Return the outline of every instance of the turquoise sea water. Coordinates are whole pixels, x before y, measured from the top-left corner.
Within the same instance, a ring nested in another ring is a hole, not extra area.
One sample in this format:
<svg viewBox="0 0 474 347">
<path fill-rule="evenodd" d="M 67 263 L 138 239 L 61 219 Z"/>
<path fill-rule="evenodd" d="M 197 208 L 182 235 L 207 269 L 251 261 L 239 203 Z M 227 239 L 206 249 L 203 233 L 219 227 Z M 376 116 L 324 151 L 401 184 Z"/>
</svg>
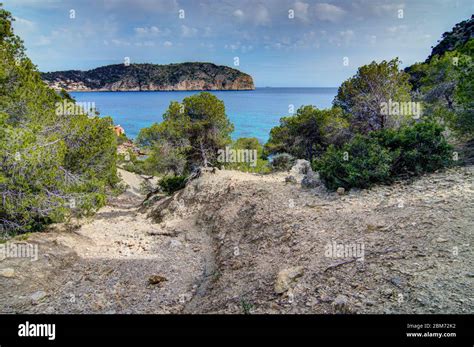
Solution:
<svg viewBox="0 0 474 347">
<path fill-rule="evenodd" d="M 257 137 L 263 144 L 268 138 L 270 129 L 278 124 L 281 117 L 289 115 L 290 105 L 294 106 L 295 112 L 301 105 L 313 105 L 319 108 L 325 108 L 330 107 L 333 99 L 337 92 L 337 88 L 258 88 L 253 91 L 212 91 L 215 95 L 225 103 L 227 115 L 234 124 L 235 129 L 232 135 L 233 139 L 241 137 Z M 96 107 L 102 116 L 111 116 L 116 124 L 120 124 L 125 130 L 128 137 L 135 138 L 138 134 L 141 128 L 150 126 L 153 122 L 161 122 L 163 114 L 168 107 L 171 101 L 179 101 L 188 96 L 199 92 L 184 92 L 75 92 L 70 94 L 79 102 L 94 102 Z"/>
</svg>

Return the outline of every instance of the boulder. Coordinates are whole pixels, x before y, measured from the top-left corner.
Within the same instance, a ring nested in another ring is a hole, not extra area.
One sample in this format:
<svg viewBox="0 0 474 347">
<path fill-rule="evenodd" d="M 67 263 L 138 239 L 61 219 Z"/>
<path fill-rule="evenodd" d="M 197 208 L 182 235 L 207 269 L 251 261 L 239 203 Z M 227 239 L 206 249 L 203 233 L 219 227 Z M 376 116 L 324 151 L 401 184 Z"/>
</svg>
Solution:
<svg viewBox="0 0 474 347">
<path fill-rule="evenodd" d="M 295 176 L 305 175 L 312 171 L 309 161 L 301 159 L 298 159 L 293 166 L 290 171 L 290 175 L 291 174 Z"/>
<path fill-rule="evenodd" d="M 303 275 L 304 271 L 303 267 L 299 266 L 297 267 L 293 267 L 282 270 L 278 274 L 275 283 L 274 289 L 276 294 L 282 294 L 288 291 L 291 287 L 296 281 L 297 279 Z"/>
<path fill-rule="evenodd" d="M 310 163 L 306 160 L 298 159 L 290 170 L 289 172 L 289 176 L 287 177 L 294 177 L 295 181 L 295 183 L 300 184 L 306 175 L 312 171 Z"/>
<path fill-rule="evenodd" d="M 341 196 L 345 194 L 345 188 L 341 187 L 340 186 L 337 190 L 337 194 Z"/>
<path fill-rule="evenodd" d="M 319 177 L 319 174 L 314 172 L 311 170 L 305 175 L 301 182 L 302 187 L 305 188 L 316 188 L 322 185 L 322 183 Z"/>
</svg>

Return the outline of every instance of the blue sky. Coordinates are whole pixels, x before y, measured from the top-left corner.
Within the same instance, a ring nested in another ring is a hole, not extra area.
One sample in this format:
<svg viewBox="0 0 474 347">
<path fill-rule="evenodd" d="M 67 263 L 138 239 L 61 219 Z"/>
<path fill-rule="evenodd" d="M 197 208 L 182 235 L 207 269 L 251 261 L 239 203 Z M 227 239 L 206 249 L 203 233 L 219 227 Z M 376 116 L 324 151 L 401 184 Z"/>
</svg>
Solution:
<svg viewBox="0 0 474 347">
<path fill-rule="evenodd" d="M 356 72 L 357 67 L 371 62 L 399 57 L 405 66 L 425 59 L 444 31 L 448 31 L 457 23 L 470 17 L 474 10 L 474 1 L 470 0 L 320 0 L 73 0 L 3 0 L 4 6 L 16 19 L 14 30 L 24 39 L 28 54 L 41 71 L 76 69 L 83 70 L 109 64 L 121 63 L 129 56 L 132 63 L 146 62 L 164 64 L 191 61 L 204 61 L 234 67 L 234 58 L 239 57 L 239 69 L 252 75 L 258 87 L 335 87 Z"/>
</svg>

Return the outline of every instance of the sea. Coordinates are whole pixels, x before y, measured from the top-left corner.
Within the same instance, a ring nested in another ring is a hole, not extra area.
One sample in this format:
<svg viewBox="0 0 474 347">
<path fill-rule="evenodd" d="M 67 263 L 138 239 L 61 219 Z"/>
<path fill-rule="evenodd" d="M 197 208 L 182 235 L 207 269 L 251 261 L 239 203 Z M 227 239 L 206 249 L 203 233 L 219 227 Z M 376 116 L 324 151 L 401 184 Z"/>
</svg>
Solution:
<svg viewBox="0 0 474 347">
<path fill-rule="evenodd" d="M 271 129 L 279 124 L 280 118 L 288 116 L 302 105 L 313 105 L 320 109 L 331 107 L 333 99 L 337 93 L 337 88 L 284 88 L 264 87 L 249 91 L 210 91 L 217 97 L 224 102 L 226 109 L 226 114 L 234 125 L 233 140 L 242 137 L 256 137 L 262 144 L 267 141 Z M 74 92 L 70 93 L 78 102 L 93 103 L 102 116 L 111 116 L 115 124 L 123 126 L 128 137 L 134 139 L 142 128 L 148 127 L 152 124 L 161 122 L 163 115 L 172 101 L 180 102 L 185 98 L 200 92 L 196 91 L 151 91 L 137 92 Z"/>
</svg>

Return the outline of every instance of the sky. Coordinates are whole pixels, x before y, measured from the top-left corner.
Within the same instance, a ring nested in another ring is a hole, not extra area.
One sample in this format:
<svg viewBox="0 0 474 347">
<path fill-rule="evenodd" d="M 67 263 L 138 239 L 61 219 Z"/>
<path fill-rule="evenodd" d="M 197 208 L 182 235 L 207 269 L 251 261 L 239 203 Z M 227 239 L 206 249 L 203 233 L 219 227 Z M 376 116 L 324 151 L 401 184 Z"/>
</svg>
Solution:
<svg viewBox="0 0 474 347">
<path fill-rule="evenodd" d="M 86 70 L 104 65 L 123 63 L 128 56 L 131 63 L 148 63 L 163 64 L 198 61 L 230 66 L 252 75 L 257 87 L 335 87 L 355 73 L 358 67 L 373 61 L 387 60 L 397 57 L 402 61 L 401 67 L 425 60 L 443 33 L 450 30 L 456 23 L 469 18 L 474 12 L 474 0 L 295 0 L 3 0 L 4 8 L 12 12 L 15 19 L 14 30 L 24 40 L 28 55 L 41 71 Z"/>
</svg>

